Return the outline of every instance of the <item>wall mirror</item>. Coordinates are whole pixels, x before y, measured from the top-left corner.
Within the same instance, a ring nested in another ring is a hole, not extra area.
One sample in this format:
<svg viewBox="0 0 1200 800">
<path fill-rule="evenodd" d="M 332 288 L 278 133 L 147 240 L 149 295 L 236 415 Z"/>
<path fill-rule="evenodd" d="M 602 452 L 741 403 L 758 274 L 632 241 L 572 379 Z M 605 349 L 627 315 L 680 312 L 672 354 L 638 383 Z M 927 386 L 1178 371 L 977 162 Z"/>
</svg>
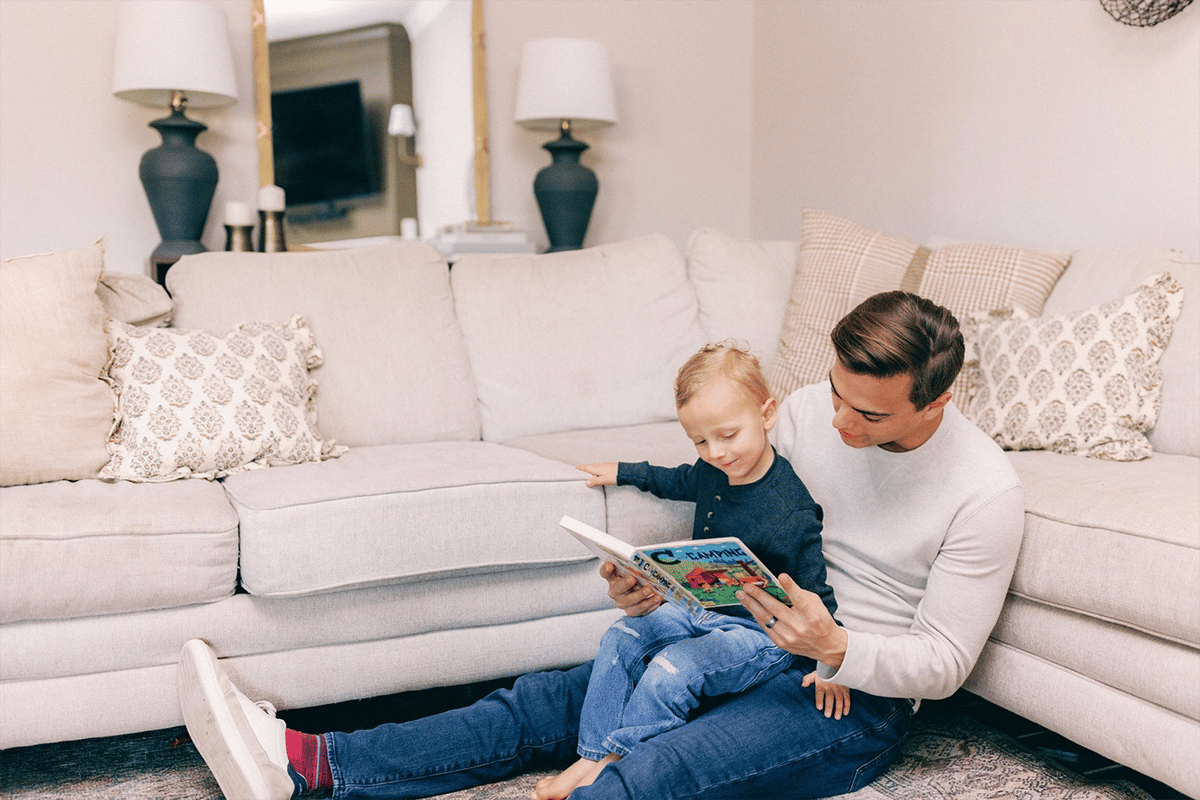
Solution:
<svg viewBox="0 0 1200 800">
<path fill-rule="evenodd" d="M 370 149 L 375 157 L 374 191 L 335 201 L 314 201 L 292 210 L 289 196 L 288 246 L 401 235 L 403 218 L 416 217 L 422 238 L 445 226 L 471 221 L 490 223 L 489 172 L 486 143 L 487 113 L 482 0 L 253 0 L 254 66 L 260 185 L 274 184 L 286 168 L 272 144 L 272 91 L 301 96 L 305 89 L 358 82 Z M 394 104 L 410 104 L 416 129 L 412 138 L 391 135 L 386 128 Z"/>
</svg>

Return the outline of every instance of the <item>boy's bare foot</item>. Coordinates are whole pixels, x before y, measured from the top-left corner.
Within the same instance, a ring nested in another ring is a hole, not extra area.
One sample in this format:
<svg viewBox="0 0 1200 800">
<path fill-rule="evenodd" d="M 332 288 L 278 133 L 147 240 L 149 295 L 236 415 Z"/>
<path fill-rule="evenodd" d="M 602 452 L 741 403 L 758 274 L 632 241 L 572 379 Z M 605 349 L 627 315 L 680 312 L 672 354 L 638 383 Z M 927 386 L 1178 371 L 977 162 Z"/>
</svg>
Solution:
<svg viewBox="0 0 1200 800">
<path fill-rule="evenodd" d="M 592 784 L 606 765 L 620 760 L 620 756 L 609 754 L 599 761 L 582 758 L 558 775 L 545 778 L 537 782 L 531 796 L 531 800 L 566 800 L 575 789 Z"/>
</svg>

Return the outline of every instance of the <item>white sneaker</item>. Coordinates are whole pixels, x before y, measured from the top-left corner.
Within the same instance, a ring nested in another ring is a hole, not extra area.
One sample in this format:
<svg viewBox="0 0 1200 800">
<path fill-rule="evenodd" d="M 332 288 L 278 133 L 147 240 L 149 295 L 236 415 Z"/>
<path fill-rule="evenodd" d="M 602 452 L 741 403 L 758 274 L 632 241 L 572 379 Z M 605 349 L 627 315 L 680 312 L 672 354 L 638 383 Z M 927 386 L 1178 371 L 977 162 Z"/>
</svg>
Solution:
<svg viewBox="0 0 1200 800">
<path fill-rule="evenodd" d="M 182 711 L 190 737 L 215 777 L 226 800 L 287 800 L 298 796 L 302 783 L 293 779 L 287 756 L 285 738 L 286 724 L 275 716 L 277 710 L 269 703 L 251 702 L 230 680 L 218 663 L 214 653 L 205 642 L 194 639 L 184 643 L 178 667 L 178 689 Z"/>
</svg>

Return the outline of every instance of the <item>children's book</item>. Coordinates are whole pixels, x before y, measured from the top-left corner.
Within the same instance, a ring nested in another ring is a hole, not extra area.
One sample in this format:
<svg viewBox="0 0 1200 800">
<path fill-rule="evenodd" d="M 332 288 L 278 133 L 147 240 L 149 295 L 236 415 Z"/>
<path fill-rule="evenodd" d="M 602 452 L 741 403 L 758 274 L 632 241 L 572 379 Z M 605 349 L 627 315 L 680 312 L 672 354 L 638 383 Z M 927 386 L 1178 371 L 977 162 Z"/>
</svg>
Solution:
<svg viewBox="0 0 1200 800">
<path fill-rule="evenodd" d="M 792 605 L 775 577 L 742 541 L 736 537 L 694 540 L 642 546 L 634 546 L 571 517 L 564 515 L 559 524 L 602 560 L 610 561 L 656 591 L 664 599 L 682 606 L 693 613 L 741 606 L 735 595 L 738 590 L 748 584 L 757 585 L 785 604 Z"/>
</svg>

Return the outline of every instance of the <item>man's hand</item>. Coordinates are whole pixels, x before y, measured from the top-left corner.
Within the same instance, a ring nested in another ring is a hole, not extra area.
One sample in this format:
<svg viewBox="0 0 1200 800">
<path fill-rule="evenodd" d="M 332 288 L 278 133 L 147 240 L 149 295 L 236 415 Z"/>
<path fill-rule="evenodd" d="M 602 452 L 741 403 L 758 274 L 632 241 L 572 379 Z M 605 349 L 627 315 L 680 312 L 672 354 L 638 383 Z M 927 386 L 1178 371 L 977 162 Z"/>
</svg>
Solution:
<svg viewBox="0 0 1200 800">
<path fill-rule="evenodd" d="M 814 670 L 805 676 L 802 682 L 803 688 L 815 684 L 815 701 L 817 709 L 824 712 L 825 717 L 839 720 L 850 711 L 850 690 L 843 686 L 825 681 L 819 678 L 818 673 Z"/>
<path fill-rule="evenodd" d="M 618 466 L 617 462 L 603 462 L 605 463 L 579 465 L 576 468 L 587 473 L 592 476 L 586 482 L 587 487 L 592 487 L 616 484 Z"/>
<path fill-rule="evenodd" d="M 643 616 L 656 609 L 664 601 L 652 589 L 639 585 L 634 576 L 623 573 L 611 562 L 604 562 L 600 568 L 600 574 L 608 583 L 608 595 L 628 616 Z"/>
<path fill-rule="evenodd" d="M 818 595 L 801 588 L 786 574 L 780 574 L 779 582 L 793 604 L 790 608 L 757 586 L 747 584 L 737 597 L 777 645 L 791 653 L 815 659 L 835 668 L 840 667 L 845 655 L 848 638 L 844 629 L 837 625 Z M 767 627 L 773 617 L 777 621 Z"/>
</svg>

